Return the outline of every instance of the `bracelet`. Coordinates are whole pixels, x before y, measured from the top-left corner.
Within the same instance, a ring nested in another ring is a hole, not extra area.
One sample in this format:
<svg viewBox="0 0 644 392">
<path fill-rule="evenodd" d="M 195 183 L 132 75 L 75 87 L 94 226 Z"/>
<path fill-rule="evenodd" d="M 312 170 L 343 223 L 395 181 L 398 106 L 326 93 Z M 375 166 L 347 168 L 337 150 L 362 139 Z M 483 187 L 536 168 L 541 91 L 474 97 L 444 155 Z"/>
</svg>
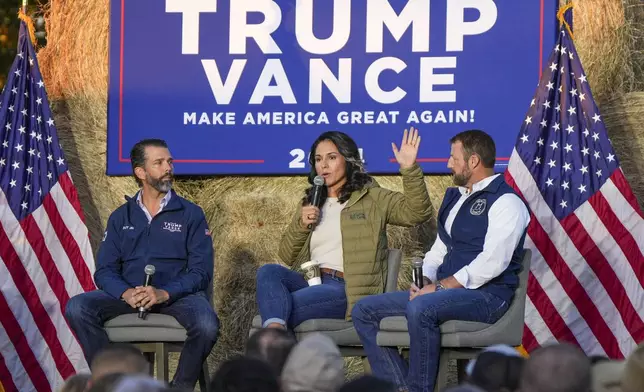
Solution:
<svg viewBox="0 0 644 392">
<path fill-rule="evenodd" d="M 442 284 L 440 281 L 436 283 L 435 291 L 437 291 L 441 290 L 446 289 Z"/>
</svg>

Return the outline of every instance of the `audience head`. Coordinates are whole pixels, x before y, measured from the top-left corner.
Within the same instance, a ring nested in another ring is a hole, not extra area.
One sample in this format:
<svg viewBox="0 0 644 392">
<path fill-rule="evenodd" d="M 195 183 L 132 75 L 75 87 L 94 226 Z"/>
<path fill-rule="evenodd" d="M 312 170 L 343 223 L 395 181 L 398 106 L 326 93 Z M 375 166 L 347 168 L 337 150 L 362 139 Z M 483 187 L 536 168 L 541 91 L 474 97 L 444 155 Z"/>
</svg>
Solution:
<svg viewBox="0 0 644 392">
<path fill-rule="evenodd" d="M 90 381 L 91 385 L 88 383 L 89 387 L 86 392 L 112 392 L 117 384 L 124 378 L 125 374 L 123 373 L 111 373 L 103 376 L 99 378 L 94 381 Z"/>
<path fill-rule="evenodd" d="M 370 392 L 396 392 L 397 389 L 395 385 L 385 380 L 376 377 L 371 375 L 364 375 L 346 383 L 340 388 L 338 392 L 363 392 L 361 391 Z"/>
<path fill-rule="evenodd" d="M 173 159 L 170 153 L 166 141 L 159 139 L 144 139 L 135 144 L 131 150 L 130 155 L 131 164 L 134 177 L 140 187 L 146 185 L 151 187 L 160 192 L 169 192 L 172 186 L 173 178 Z"/>
<path fill-rule="evenodd" d="M 278 378 L 271 367 L 262 360 L 256 358 L 242 357 L 237 357 L 226 361 L 221 365 L 213 377 L 210 384 L 210 390 L 214 392 L 279 392 L 280 390 Z"/>
<path fill-rule="evenodd" d="M 125 376 L 120 379 L 113 389 L 113 392 L 162 392 L 166 390 L 166 385 L 163 383 L 149 376 L 139 375 L 130 376 Z"/>
<path fill-rule="evenodd" d="M 280 375 L 287 358 L 292 349 L 298 343 L 293 335 L 286 330 L 275 328 L 264 328 L 254 333 L 247 342 L 246 347 L 246 356 L 265 361 L 275 372 L 275 374 Z"/>
<path fill-rule="evenodd" d="M 464 383 L 465 384 L 461 384 L 453 386 L 443 390 L 442 392 L 488 392 L 475 385 Z"/>
<path fill-rule="evenodd" d="M 486 348 L 474 359 L 469 362 L 466 368 L 466 373 L 468 382 L 490 392 L 495 391 L 513 391 L 518 389 L 521 373 L 525 360 L 519 351 L 508 345 L 500 344 L 490 346 Z"/>
<path fill-rule="evenodd" d="M 282 392 L 336 392 L 344 382 L 344 362 L 336 345 L 329 337 L 318 333 L 308 336 L 300 341 L 292 350 L 284 366 L 282 373 Z"/>
<path fill-rule="evenodd" d="M 93 358 L 91 365 L 91 378 L 90 383 L 93 384 L 98 380 L 107 375 L 115 373 L 132 374 L 149 374 L 150 368 L 150 364 L 139 349 L 132 345 L 126 344 L 112 344 L 101 351 Z"/>
<path fill-rule="evenodd" d="M 486 133 L 480 130 L 468 130 L 455 135 L 450 139 L 451 147 L 451 152 L 447 167 L 452 171 L 454 184 L 458 186 L 468 187 L 493 173 L 496 156 L 495 144 L 492 138 Z"/>
<path fill-rule="evenodd" d="M 82 392 L 86 390 L 88 382 L 91 376 L 90 374 L 86 373 L 79 373 L 67 378 L 64 384 L 58 392 Z"/>
<path fill-rule="evenodd" d="M 630 354 L 626 360 L 618 361 L 612 361 L 612 360 L 596 362 L 592 368 L 592 380 L 593 392 L 639 392 L 644 391 L 644 343 L 642 343 Z"/>
<path fill-rule="evenodd" d="M 600 361 L 592 365 L 591 374 L 592 372 L 592 392 L 622 392 L 621 384 L 622 374 L 624 370 L 624 361 L 609 361 Z"/>
<path fill-rule="evenodd" d="M 589 392 L 591 384 L 590 361 L 586 355 L 577 347 L 565 343 L 546 346 L 535 350 L 526 362 L 521 376 L 520 387 L 521 392 Z"/>
<path fill-rule="evenodd" d="M 468 378 L 468 382 L 488 392 L 512 392 L 518 390 L 520 381 L 521 374 L 525 361 L 525 359 L 519 355 L 513 356 L 507 355 L 503 353 L 492 351 L 488 351 L 480 354 L 477 359 L 471 373 Z"/>
</svg>

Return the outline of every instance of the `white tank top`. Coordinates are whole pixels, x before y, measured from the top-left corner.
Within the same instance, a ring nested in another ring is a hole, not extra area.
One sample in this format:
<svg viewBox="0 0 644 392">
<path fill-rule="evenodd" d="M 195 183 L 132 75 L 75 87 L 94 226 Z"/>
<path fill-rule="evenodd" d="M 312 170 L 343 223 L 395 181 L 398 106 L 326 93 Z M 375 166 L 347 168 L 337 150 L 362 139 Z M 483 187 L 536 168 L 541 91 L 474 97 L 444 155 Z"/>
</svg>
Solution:
<svg viewBox="0 0 644 392">
<path fill-rule="evenodd" d="M 327 198 L 321 210 L 321 219 L 312 234 L 310 245 L 311 260 L 317 261 L 321 268 L 327 268 L 343 272 L 343 260 L 342 237 L 340 221 L 342 210 L 347 203 L 340 204 L 337 198 Z"/>
</svg>

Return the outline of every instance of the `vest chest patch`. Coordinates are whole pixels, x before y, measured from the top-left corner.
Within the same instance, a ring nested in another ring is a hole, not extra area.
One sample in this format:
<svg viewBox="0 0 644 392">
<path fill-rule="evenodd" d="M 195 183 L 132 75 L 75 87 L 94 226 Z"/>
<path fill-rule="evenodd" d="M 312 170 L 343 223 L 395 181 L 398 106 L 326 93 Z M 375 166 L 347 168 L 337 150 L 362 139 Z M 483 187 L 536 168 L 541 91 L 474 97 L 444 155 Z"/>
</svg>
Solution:
<svg viewBox="0 0 644 392">
<path fill-rule="evenodd" d="M 480 215 L 485 211 L 487 204 L 487 200 L 485 199 L 477 199 L 472 205 L 470 209 L 470 214 L 475 216 L 479 216 Z"/>
<path fill-rule="evenodd" d="M 350 219 L 353 220 L 366 220 L 366 214 L 363 212 L 354 212 L 350 214 Z"/>
</svg>

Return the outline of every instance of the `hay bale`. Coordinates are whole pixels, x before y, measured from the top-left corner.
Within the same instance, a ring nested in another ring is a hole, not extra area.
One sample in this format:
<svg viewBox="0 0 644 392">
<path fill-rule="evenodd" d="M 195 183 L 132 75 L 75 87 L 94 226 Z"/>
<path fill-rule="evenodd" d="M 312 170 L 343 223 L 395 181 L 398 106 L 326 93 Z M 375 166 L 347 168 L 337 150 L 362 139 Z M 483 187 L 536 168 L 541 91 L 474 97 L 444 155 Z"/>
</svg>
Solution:
<svg viewBox="0 0 644 392">
<path fill-rule="evenodd" d="M 47 82 L 47 90 L 50 95 L 56 97 L 68 97 L 84 96 L 90 99 L 106 100 L 108 83 L 109 4 L 110 0 L 55 0 L 46 3 L 43 8 L 46 30 L 48 39 L 47 44 L 38 54 L 38 58 L 44 78 Z M 91 105 L 97 109 L 106 109 L 104 105 Z"/>
<path fill-rule="evenodd" d="M 133 195 L 137 186 L 131 178 L 105 176 L 108 59 L 109 0 L 51 0 L 45 10 L 48 45 L 39 52 L 38 56 L 60 136 L 82 204 L 95 251 L 109 215 L 123 200 L 124 195 Z M 222 324 L 221 337 L 209 361 L 213 370 L 221 360 L 242 350 L 252 317 L 256 312 L 253 278 L 258 265 L 276 261 L 277 246 L 283 229 L 289 222 L 302 191 L 306 186 L 304 177 L 283 177 L 261 178 L 224 177 L 220 178 L 182 178 L 177 181 L 175 190 L 203 207 L 212 230 L 216 253 L 216 274 L 215 285 L 216 305 Z M 632 88 L 634 69 L 629 59 L 634 44 L 628 32 L 633 30 L 632 23 L 623 17 L 624 8 L 619 0 L 580 0 L 575 11 L 576 42 L 595 94 L 601 103 Z M 642 97 L 630 95 L 601 107 L 617 152 L 641 202 L 644 198 L 644 188 L 636 183 L 643 170 L 631 143 L 642 151 L 643 134 L 640 129 Z M 435 219 L 416 229 L 391 227 L 388 234 L 390 246 L 403 249 L 406 262 L 427 250 L 435 237 Z M 427 183 L 434 209 L 440 205 L 445 189 L 451 182 L 450 176 L 427 176 Z M 401 179 L 395 175 L 376 178 L 383 187 L 401 190 Z M 400 288 L 408 284 L 410 272 L 408 265 L 401 273 Z"/>
<path fill-rule="evenodd" d="M 574 3 L 573 14 L 573 27 L 576 46 L 595 98 L 600 104 L 616 96 L 633 90 L 635 80 L 631 58 L 631 48 L 632 24 L 625 18 L 624 5 L 620 0 L 581 0 Z M 633 0 L 626 0 L 627 4 Z"/>
<path fill-rule="evenodd" d="M 633 91 L 644 91 L 644 3 L 640 0 L 626 0 L 624 5 L 626 18 L 629 27 L 631 58 L 631 63 L 635 80 L 634 81 Z"/>
<path fill-rule="evenodd" d="M 644 162 L 641 158 L 644 154 L 644 92 L 635 92 L 617 98 L 604 105 L 603 112 L 603 117 L 608 130 L 609 136 L 623 171 L 639 201 L 640 208 L 644 211 Z"/>
</svg>

